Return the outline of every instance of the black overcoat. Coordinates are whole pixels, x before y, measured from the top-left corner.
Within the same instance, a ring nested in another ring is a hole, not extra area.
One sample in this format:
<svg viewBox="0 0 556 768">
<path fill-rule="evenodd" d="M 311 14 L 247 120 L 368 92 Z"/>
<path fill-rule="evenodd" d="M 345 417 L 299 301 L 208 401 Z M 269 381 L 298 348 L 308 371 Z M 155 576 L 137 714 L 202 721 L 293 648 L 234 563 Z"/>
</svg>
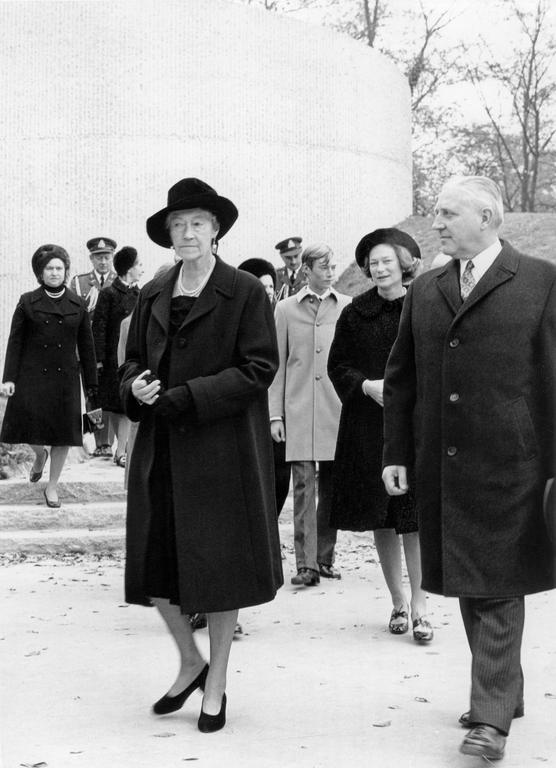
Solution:
<svg viewBox="0 0 556 768">
<path fill-rule="evenodd" d="M 402 530 L 415 530 L 416 515 L 412 496 L 388 497 L 382 481 L 383 409 L 374 399 L 363 394 L 362 385 L 365 380 L 383 379 L 387 360 L 396 336 L 404 297 L 389 301 L 379 296 L 378 289 L 374 287 L 355 298 L 342 312 L 336 325 L 335 334 L 328 358 L 328 374 L 342 403 L 342 408 L 334 461 L 334 480 L 330 524 L 337 529 L 360 531 L 371 530 L 382 527 L 386 519 L 389 506 Z"/>
<path fill-rule="evenodd" d="M 67 288 L 59 302 L 48 297 L 42 288 L 21 295 L 13 316 L 6 352 L 3 380 L 15 383 L 15 394 L 8 399 L 0 438 L 2 442 L 47 445 L 82 445 L 80 371 L 80 359 L 84 388 L 96 386 L 97 380 L 94 347 L 87 308 L 83 300 Z"/>
<path fill-rule="evenodd" d="M 261 283 L 251 275 L 237 270 L 217 259 L 213 274 L 171 342 L 168 388 L 187 383 L 193 399 L 194 412 L 168 421 L 180 602 L 183 611 L 222 611 L 270 601 L 283 581 L 274 493 L 273 458 L 269 425 L 267 390 L 279 365 L 275 330 L 270 304 Z M 149 604 L 145 588 L 147 544 L 151 517 L 150 472 L 156 447 L 154 409 L 138 404 L 131 392 L 131 383 L 146 368 L 156 372 L 167 343 L 171 295 L 180 265 L 147 284 L 141 291 L 130 325 L 125 361 L 121 368 L 121 395 L 125 410 L 130 419 L 140 422 L 130 464 L 127 518 L 126 600 L 132 603 Z"/>
<path fill-rule="evenodd" d="M 117 351 L 121 324 L 122 320 L 132 312 L 137 301 L 139 290 L 136 286 L 128 286 L 117 277 L 112 283 L 100 291 L 92 322 L 92 328 L 97 362 L 102 362 L 103 366 L 99 374 L 99 384 L 98 397 L 100 406 L 105 410 L 115 413 L 123 413 L 120 399 L 119 390 Z"/>
<path fill-rule="evenodd" d="M 410 287 L 404 303 L 399 332 L 387 366 L 385 381 L 385 465 L 404 465 L 416 459 L 416 491 L 422 559 L 424 590 L 451 596 L 486 597 L 508 597 L 537 592 L 554 587 L 550 545 L 542 511 L 543 494 L 547 478 L 554 474 L 554 420 L 556 321 L 556 268 L 550 263 L 520 255 L 507 243 L 480 281 L 464 304 L 459 295 L 459 265 L 456 261 L 418 277 Z"/>
</svg>

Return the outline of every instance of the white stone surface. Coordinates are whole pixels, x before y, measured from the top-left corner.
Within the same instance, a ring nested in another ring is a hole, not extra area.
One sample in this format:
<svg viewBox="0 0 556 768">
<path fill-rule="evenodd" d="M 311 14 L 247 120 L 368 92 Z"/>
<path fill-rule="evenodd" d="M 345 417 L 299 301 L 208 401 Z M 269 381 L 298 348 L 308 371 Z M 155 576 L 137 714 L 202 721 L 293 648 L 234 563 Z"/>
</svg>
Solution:
<svg viewBox="0 0 556 768">
<path fill-rule="evenodd" d="M 144 219 L 164 205 L 168 188 L 181 177 L 198 175 L 237 204 L 240 220 L 222 244 L 221 255 L 233 264 L 252 256 L 263 256 L 280 263 L 273 244 L 284 237 L 300 234 L 306 243 L 319 239 L 331 243 L 342 267 L 352 259 L 355 243 L 368 230 L 402 220 L 411 210 L 410 115 L 407 83 L 391 61 L 345 36 L 257 9 L 220 0 L 149 0 L 98 2 L 45 2 L 1 2 L 0 21 L 2 45 L 0 135 L 0 167 L 3 193 L 0 217 L 0 343 L 3 350 L 17 295 L 35 285 L 29 266 L 31 254 L 41 242 L 57 242 L 69 250 L 76 272 L 90 266 L 84 242 L 91 237 L 105 235 L 138 248 L 146 263 L 148 278 L 170 254 L 147 240 Z"/>
</svg>

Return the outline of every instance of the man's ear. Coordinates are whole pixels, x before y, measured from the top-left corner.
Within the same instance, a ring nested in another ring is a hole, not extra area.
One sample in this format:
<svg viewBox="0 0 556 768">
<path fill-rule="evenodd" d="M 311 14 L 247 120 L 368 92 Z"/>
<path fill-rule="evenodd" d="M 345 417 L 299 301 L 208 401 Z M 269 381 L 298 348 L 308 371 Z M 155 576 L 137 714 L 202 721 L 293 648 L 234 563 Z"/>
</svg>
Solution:
<svg viewBox="0 0 556 768">
<path fill-rule="evenodd" d="M 493 220 L 493 213 L 492 209 L 486 208 L 481 209 L 481 229 L 485 229 L 489 228 L 492 224 Z"/>
</svg>

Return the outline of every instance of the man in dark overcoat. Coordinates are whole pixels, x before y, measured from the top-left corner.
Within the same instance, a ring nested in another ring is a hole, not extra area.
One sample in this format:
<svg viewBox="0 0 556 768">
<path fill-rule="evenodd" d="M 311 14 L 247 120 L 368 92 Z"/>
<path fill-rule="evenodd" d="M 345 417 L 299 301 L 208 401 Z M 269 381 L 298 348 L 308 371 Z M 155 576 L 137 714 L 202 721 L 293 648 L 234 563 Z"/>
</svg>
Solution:
<svg viewBox="0 0 556 768">
<path fill-rule="evenodd" d="M 439 195 L 433 227 L 439 232 L 442 251 L 453 258 L 448 264 L 422 275 L 410 286 L 404 304 L 398 336 L 387 365 L 384 390 L 385 417 L 384 480 L 388 493 L 401 494 L 407 491 L 406 467 L 415 463 L 424 590 L 458 598 L 472 657 L 470 708 L 459 720 L 471 729 L 460 746 L 463 753 L 501 759 L 513 717 L 523 716 L 523 678 L 520 660 L 525 595 L 555 587 L 550 544 L 543 515 L 543 494 L 554 469 L 554 420 L 556 313 L 556 268 L 552 264 L 522 255 L 497 237 L 504 215 L 499 187 L 486 177 L 464 177 L 447 182 Z"/>
<path fill-rule="evenodd" d="M 70 288 L 85 301 L 91 323 L 93 318 L 100 291 L 112 284 L 117 275 L 113 267 L 113 257 L 117 243 L 113 239 L 105 237 L 94 237 L 86 242 L 92 267 L 91 271 L 76 275 L 71 279 Z M 95 430 L 94 435 L 96 447 L 92 455 L 96 457 L 112 457 L 111 445 L 114 439 L 114 426 L 108 411 L 104 415 L 104 425 L 101 430 Z"/>
</svg>

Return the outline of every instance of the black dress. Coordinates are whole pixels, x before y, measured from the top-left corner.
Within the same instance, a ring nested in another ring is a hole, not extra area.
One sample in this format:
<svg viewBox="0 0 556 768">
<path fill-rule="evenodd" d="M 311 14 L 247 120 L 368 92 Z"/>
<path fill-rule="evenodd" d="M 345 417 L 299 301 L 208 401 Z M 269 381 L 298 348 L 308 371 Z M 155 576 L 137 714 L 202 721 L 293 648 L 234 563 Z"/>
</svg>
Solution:
<svg viewBox="0 0 556 768">
<path fill-rule="evenodd" d="M 156 423 L 156 450 L 152 469 L 151 502 L 154 512 L 151 522 L 147 550 L 146 583 L 149 596 L 167 598 L 172 604 L 181 605 L 178 581 L 178 569 L 170 454 L 167 418 L 157 418 Z M 157 373 L 163 388 L 168 380 L 172 340 L 196 301 L 195 297 L 178 296 L 172 298 L 168 331 L 168 343 Z"/>
<path fill-rule="evenodd" d="M 374 399 L 363 394 L 362 384 L 365 379 L 374 380 L 383 379 L 387 360 L 396 337 L 404 297 L 389 301 L 380 296 L 375 287 L 353 299 L 342 312 L 338 321 L 328 360 L 328 374 L 342 403 L 341 415 L 334 462 L 334 476 L 331 526 L 343 530 L 362 531 L 394 527 L 399 534 L 417 531 L 417 523 L 413 494 L 392 497 L 387 495 L 382 481 L 383 409 Z"/>
<path fill-rule="evenodd" d="M 93 318 L 92 327 L 97 362 L 102 362 L 103 366 L 99 375 L 99 387 L 98 396 L 99 404 L 104 410 L 115 413 L 123 413 L 119 393 L 117 350 L 119 340 L 121 323 L 125 317 L 131 314 L 137 302 L 139 291 L 138 286 L 128 286 L 117 276 L 112 283 L 100 291 Z"/>
</svg>

